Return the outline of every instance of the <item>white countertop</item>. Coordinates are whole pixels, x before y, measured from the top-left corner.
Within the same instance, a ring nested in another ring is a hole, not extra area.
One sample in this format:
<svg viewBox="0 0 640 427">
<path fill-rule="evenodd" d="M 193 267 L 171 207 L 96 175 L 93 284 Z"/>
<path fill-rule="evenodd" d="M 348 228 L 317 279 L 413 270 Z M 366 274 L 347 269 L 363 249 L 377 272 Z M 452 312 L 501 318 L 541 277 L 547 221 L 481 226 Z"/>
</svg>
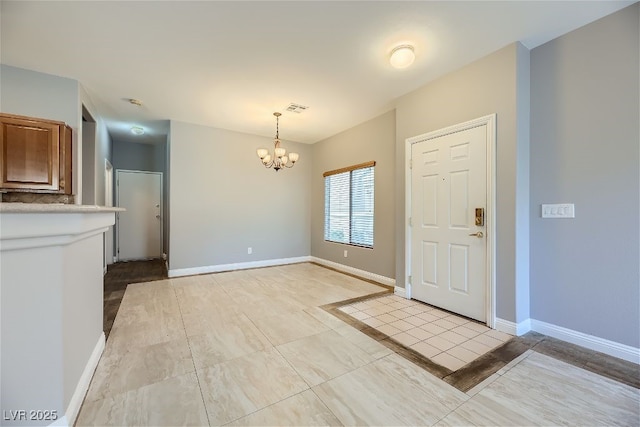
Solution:
<svg viewBox="0 0 640 427">
<path fill-rule="evenodd" d="M 32 203 L 4 203 L 0 203 L 0 213 L 95 213 L 118 212 L 125 211 L 125 208 L 115 207 L 109 207 L 93 205 L 81 205 L 54 203 L 50 204 Z"/>
</svg>

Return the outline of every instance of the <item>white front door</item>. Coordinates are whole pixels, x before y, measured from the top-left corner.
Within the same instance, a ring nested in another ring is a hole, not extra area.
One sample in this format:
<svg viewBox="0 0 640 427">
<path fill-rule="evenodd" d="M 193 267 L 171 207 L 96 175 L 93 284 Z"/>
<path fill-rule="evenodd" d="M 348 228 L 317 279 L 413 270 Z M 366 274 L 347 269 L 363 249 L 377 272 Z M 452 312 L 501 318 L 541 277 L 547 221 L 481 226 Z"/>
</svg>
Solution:
<svg viewBox="0 0 640 427">
<path fill-rule="evenodd" d="M 140 259 L 161 258 L 162 251 L 162 173 L 118 170 L 116 183 L 117 199 L 117 206 L 125 208 L 127 210 L 118 214 L 117 227 L 118 247 L 117 252 L 119 261 Z"/>
<path fill-rule="evenodd" d="M 413 298 L 480 321 L 486 322 L 486 262 L 487 250 L 485 225 L 476 225 L 476 209 L 487 210 L 487 126 L 483 125 L 415 143 L 411 146 L 411 216 L 412 220 L 411 245 L 411 293 Z"/>
</svg>

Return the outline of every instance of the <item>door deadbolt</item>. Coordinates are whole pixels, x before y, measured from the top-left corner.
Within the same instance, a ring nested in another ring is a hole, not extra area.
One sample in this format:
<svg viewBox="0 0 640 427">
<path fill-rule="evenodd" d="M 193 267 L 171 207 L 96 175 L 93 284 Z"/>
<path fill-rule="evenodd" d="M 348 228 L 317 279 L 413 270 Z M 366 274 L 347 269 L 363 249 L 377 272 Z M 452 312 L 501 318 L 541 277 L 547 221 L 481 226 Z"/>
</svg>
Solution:
<svg viewBox="0 0 640 427">
<path fill-rule="evenodd" d="M 478 226 L 484 226 L 484 208 L 476 208 L 475 211 L 475 225 Z"/>
</svg>

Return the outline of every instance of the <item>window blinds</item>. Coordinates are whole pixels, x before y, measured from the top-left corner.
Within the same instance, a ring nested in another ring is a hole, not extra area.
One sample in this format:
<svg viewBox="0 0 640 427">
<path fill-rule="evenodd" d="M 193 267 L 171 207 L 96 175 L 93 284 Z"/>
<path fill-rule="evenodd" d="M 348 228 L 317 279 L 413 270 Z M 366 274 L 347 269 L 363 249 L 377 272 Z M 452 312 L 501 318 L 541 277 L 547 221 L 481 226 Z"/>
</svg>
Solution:
<svg viewBox="0 0 640 427">
<path fill-rule="evenodd" d="M 329 241 L 373 248 L 374 203 L 374 171 L 375 161 L 364 164 L 325 173 L 325 240 Z"/>
</svg>

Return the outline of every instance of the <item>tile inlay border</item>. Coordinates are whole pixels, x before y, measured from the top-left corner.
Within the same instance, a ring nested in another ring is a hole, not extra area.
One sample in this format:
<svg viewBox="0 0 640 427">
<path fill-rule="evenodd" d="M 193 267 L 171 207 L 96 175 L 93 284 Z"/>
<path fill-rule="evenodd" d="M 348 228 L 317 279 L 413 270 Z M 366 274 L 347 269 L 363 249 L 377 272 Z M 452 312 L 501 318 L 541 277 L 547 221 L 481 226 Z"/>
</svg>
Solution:
<svg viewBox="0 0 640 427">
<path fill-rule="evenodd" d="M 387 290 L 320 306 L 320 308 L 382 344 L 396 353 L 463 392 L 467 392 L 501 370 L 511 362 L 530 350 L 535 351 L 635 388 L 640 389 L 640 366 L 608 355 L 591 350 L 532 331 L 522 336 L 514 337 L 483 355 L 454 371 L 438 364 L 414 350 L 396 341 L 391 337 L 338 309 L 343 306 L 366 301 L 393 294 L 392 290 Z M 370 280 L 347 274 L 385 288 L 389 287 Z M 347 273 L 335 270 L 343 274 Z"/>
</svg>

